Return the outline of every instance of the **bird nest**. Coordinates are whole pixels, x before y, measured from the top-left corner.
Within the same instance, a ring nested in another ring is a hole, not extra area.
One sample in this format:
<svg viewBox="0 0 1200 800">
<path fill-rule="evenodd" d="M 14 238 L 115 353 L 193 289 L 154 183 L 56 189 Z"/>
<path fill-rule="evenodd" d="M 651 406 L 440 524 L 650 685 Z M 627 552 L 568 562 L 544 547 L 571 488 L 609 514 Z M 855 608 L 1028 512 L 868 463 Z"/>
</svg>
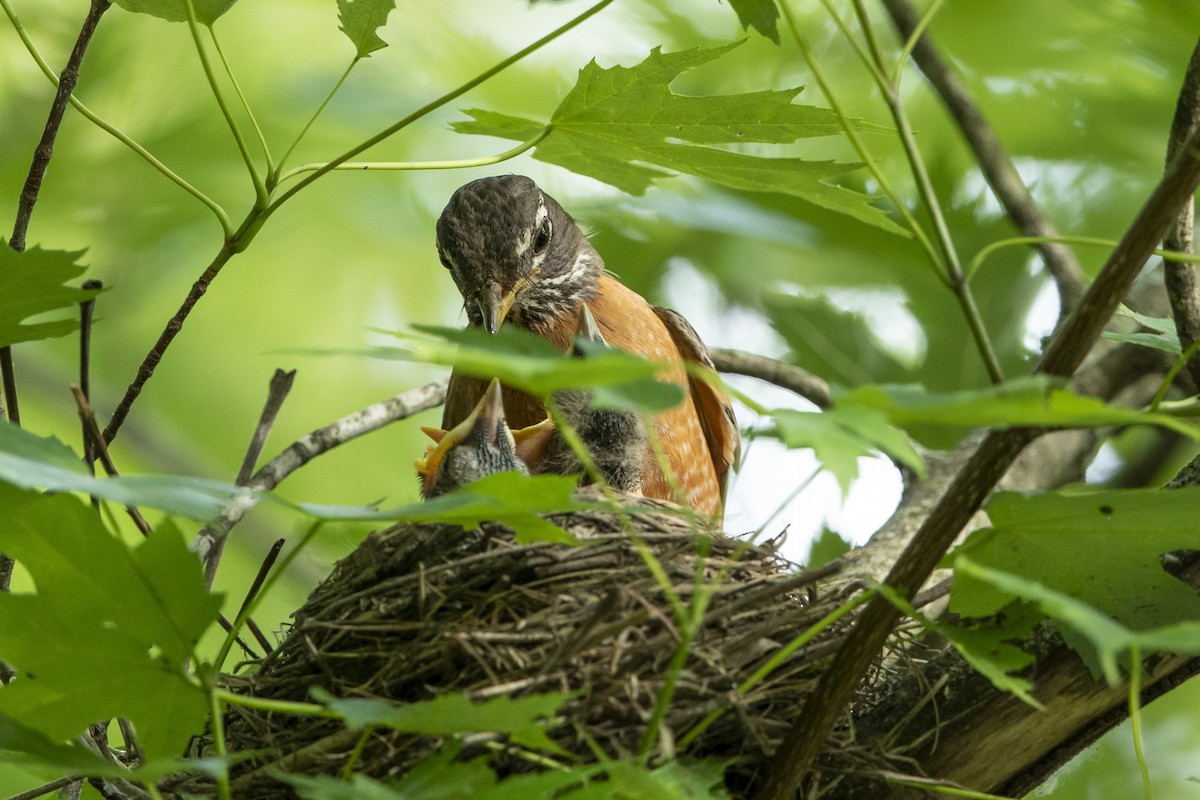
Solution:
<svg viewBox="0 0 1200 800">
<path fill-rule="evenodd" d="M 791 724 L 845 629 L 834 625 L 803 647 L 785 650 L 795 638 L 843 602 L 853 589 L 816 592 L 817 581 L 835 569 L 799 574 L 772 551 L 697 528 L 695 521 L 641 501 L 635 512 L 579 511 L 553 518 L 585 545 L 518 544 L 509 530 L 491 524 L 470 532 L 444 525 L 402 524 L 371 535 L 310 595 L 280 647 L 242 676 L 230 678 L 234 691 L 263 698 L 309 701 L 312 686 L 340 697 L 381 698 L 401 704 L 459 691 L 474 699 L 553 692 L 572 693 L 563 713 L 570 722 L 549 731 L 558 746 L 591 760 L 597 746 L 612 756 L 637 752 L 669 675 L 677 683 L 658 732 L 657 752 L 670 755 L 674 744 L 715 711 L 720 715 L 687 745 L 688 756 L 714 757 L 727 764 L 727 787 L 738 796 L 762 774 L 772 751 Z M 289 790 L 271 777 L 273 771 L 338 774 L 354 752 L 355 771 L 379 778 L 399 775 L 439 746 L 438 740 L 373 728 L 366 741 L 334 719 L 287 716 L 236 706 L 225 720 L 229 748 L 255 754 L 234 768 L 234 795 L 261 798 L 289 797 Z M 702 623 L 688 644 L 668 594 L 687 604 L 701 592 L 711 592 Z M 491 740 L 500 772 L 529 769 L 528 762 L 505 757 L 500 739 Z M 772 660 L 778 662 L 754 685 L 742 685 Z M 671 667 L 682 645 L 687 659 Z"/>
</svg>

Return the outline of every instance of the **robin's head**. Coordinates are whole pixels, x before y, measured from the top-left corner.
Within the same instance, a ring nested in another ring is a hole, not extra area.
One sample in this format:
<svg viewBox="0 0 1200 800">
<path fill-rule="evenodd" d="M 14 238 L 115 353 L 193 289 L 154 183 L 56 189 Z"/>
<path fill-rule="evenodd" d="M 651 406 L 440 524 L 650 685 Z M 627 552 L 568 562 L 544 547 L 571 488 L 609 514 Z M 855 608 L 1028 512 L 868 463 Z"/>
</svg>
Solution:
<svg viewBox="0 0 1200 800">
<path fill-rule="evenodd" d="M 574 314 L 580 303 L 592 299 L 604 264 L 577 224 L 553 198 L 543 193 L 533 181 L 523 176 L 507 175 L 480 179 L 460 187 L 451 198 L 437 223 L 437 250 L 442 264 L 449 270 L 462 295 L 469 321 L 494 333 L 506 318 L 536 333 L 543 333 L 566 313 Z"/>
<path fill-rule="evenodd" d="M 436 442 L 415 465 L 422 482 L 422 494 L 427 498 L 442 494 L 497 472 L 516 471 L 528 475 L 528 467 L 518 454 L 514 438 L 506 423 L 499 381 L 493 379 L 486 392 L 470 415 L 461 423 L 450 431 L 424 429 Z"/>
</svg>

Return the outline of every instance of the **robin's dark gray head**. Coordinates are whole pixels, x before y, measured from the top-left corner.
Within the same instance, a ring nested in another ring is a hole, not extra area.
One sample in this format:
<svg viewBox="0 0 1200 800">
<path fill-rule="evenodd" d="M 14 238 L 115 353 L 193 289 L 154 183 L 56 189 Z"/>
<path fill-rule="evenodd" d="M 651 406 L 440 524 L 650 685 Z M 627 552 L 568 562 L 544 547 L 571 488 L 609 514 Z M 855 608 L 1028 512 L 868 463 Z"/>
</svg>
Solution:
<svg viewBox="0 0 1200 800">
<path fill-rule="evenodd" d="M 426 429 L 426 433 L 437 441 L 415 465 L 422 482 L 422 494 L 429 499 L 497 472 L 512 471 L 528 474 L 528 468 L 518 455 L 513 434 L 507 426 L 499 380 L 493 379 L 484 395 L 470 415 L 451 431 Z"/>
<path fill-rule="evenodd" d="M 463 297 L 470 324 L 484 327 L 494 333 L 506 319 L 542 334 L 566 313 L 573 316 L 581 303 L 594 297 L 603 262 L 576 223 L 554 199 L 542 192 L 534 182 L 525 176 L 509 175 L 479 179 L 458 188 L 437 221 L 437 248 L 440 260 L 450 272 Z"/>
</svg>

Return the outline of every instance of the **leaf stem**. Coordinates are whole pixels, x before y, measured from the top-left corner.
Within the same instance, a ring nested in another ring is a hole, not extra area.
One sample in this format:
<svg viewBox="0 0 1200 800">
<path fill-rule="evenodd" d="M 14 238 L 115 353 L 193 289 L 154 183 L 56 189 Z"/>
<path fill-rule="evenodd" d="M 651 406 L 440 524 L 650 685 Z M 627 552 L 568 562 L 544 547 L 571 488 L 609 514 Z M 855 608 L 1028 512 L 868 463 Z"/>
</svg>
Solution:
<svg viewBox="0 0 1200 800">
<path fill-rule="evenodd" d="M 946 0 L 934 0 L 925 11 L 907 39 L 898 57 L 891 73 L 891 81 L 898 89 L 901 84 L 903 73 L 903 69 L 922 35 L 943 4 Z"/>
<path fill-rule="evenodd" d="M 194 0 L 185 0 L 188 26 L 204 73 L 220 110 L 225 119 L 251 178 L 258 206 L 265 207 L 269 199 L 265 184 L 259 175 L 244 139 L 216 79 L 216 75 L 201 37 L 200 24 L 197 20 L 195 11 Z M 207 26 L 212 34 L 211 26 Z"/>
<path fill-rule="evenodd" d="M 515 147 L 498 154 L 467 159 L 417 162 L 344 162 L 333 168 L 337 170 L 406 170 L 441 170 L 480 167 L 503 162 L 523 153 L 540 143 L 552 130 L 552 126 L 548 125 L 534 137 Z M 278 182 L 282 183 L 303 173 L 316 171 L 325 168 L 325 163 L 310 163 L 289 170 L 278 178 Z"/>
<path fill-rule="evenodd" d="M 216 676 L 210 673 L 206 681 L 206 691 L 208 695 L 210 710 L 210 725 L 215 753 L 223 761 L 227 755 L 227 751 L 225 739 L 221 697 L 223 693 L 213 682 Z M 222 800 L 232 800 L 231 789 L 227 770 L 223 770 L 217 776 L 218 797 Z M 188 0 L 189 7 L 192 0 Z"/>
<path fill-rule="evenodd" d="M 87 119 L 130 149 L 167 178 L 198 200 L 212 211 L 221 225 L 225 236 L 229 237 L 233 231 L 232 224 L 226 212 L 216 203 L 166 166 L 143 147 L 124 133 L 100 117 L 72 94 L 68 102 Z M 7 0 L 0 0 L 0 6 L 10 21 L 26 49 L 44 75 L 57 87 L 60 79 L 49 66 L 35 45 Z"/>
<path fill-rule="evenodd" d="M 1004 383 L 1003 372 L 970 287 L 964 276 L 959 257 L 939 200 L 916 142 L 896 83 L 886 77 L 886 64 L 862 0 L 852 0 L 874 66 L 869 70 L 875 78 L 893 117 L 923 205 L 932 222 L 940 256 L 939 260 L 947 274 L 948 284 L 958 301 L 992 384 Z M 830 0 L 821 0 L 828 9 Z"/>
<path fill-rule="evenodd" d="M 452 101 L 556 39 L 596 14 L 611 4 L 614 0 L 602 0 L 558 28 L 440 97 L 428 103 L 377 134 L 339 156 L 306 177 L 270 204 L 266 213 L 271 213 L 306 186 L 346 162 L 411 124 Z"/>
<path fill-rule="evenodd" d="M 1130 650 L 1129 686 L 1128 703 L 1134 751 L 1142 781 L 1145 800 L 1154 800 L 1155 794 L 1144 752 L 1141 719 L 1141 709 L 1140 696 L 1142 680 L 1142 666 L 1140 646 L 1133 644 Z"/>
<path fill-rule="evenodd" d="M 283 166 L 312 126 L 347 79 L 350 73 L 361 59 L 357 55 L 349 64 L 331 89 L 297 135 L 295 139 L 285 152 L 268 179 L 269 188 L 273 188 L 289 176 L 278 177 L 277 171 L 282 170 Z"/>
<path fill-rule="evenodd" d="M 849 142 L 874 179 L 878 182 L 880 189 L 901 217 L 918 243 L 926 251 L 934 265 L 938 261 L 936 253 L 924 230 L 901 199 L 887 175 L 873 157 L 841 106 L 807 41 L 800 32 L 788 2 L 782 2 L 780 6 L 795 40 L 818 87 L 836 115 Z M 940 271 L 935 271 L 939 279 L 945 282 L 945 278 Z M 834 13 L 834 18 L 841 24 Z"/>
<path fill-rule="evenodd" d="M 240 706 L 246 708 L 299 716 L 338 718 L 336 713 L 324 706 L 317 704 L 264 698 L 234 693 L 224 689 L 217 688 L 213 691 L 218 698 L 228 704 Z"/>
<path fill-rule="evenodd" d="M 208 26 L 209 35 L 224 70 L 254 130 L 265 160 L 268 174 L 273 171 L 273 162 L 269 147 L 264 134 L 233 71 L 230 66 L 212 26 Z"/>
</svg>

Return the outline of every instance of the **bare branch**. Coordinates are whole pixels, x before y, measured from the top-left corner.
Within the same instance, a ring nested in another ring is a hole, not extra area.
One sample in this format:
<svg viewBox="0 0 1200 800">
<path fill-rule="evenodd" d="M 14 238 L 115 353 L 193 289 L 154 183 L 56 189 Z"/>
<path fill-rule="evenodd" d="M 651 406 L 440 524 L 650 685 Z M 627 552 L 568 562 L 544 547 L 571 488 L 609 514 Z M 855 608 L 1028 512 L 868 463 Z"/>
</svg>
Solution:
<svg viewBox="0 0 1200 800">
<path fill-rule="evenodd" d="M 424 410 L 438 406 L 445 401 L 446 383 L 441 381 L 408 391 L 366 408 L 310 433 L 290 446 L 262 467 L 247 483 L 247 487 L 260 491 L 269 491 L 275 488 L 290 474 L 314 458 L 348 441 Z M 191 547 L 205 560 L 213 549 L 219 547 L 230 531 L 258 502 L 258 497 L 248 494 L 236 497 L 211 521 L 204 527 L 193 541 Z"/>
<path fill-rule="evenodd" d="M 822 379 L 794 365 L 772 358 L 734 349 L 711 348 L 709 354 L 717 371 L 756 378 L 788 390 L 822 408 L 828 408 L 833 405 L 828 384 Z"/>
<path fill-rule="evenodd" d="M 295 370 L 287 371 L 276 369 L 269 384 L 268 396 L 235 481 L 237 486 L 247 486 L 275 419 L 294 382 Z M 224 540 L 214 547 L 204 562 L 206 584 L 211 589 L 223 550 Z"/>
<path fill-rule="evenodd" d="M 912 51 L 913 59 L 942 99 L 979 163 L 985 178 L 1008 215 L 1024 236 L 1057 237 L 1059 232 L 1040 212 L 1007 152 L 963 83 L 936 50 L 927 32 L 922 32 Z M 1037 245 L 1047 269 L 1057 284 L 1060 296 L 1060 315 L 1065 316 L 1081 297 L 1086 287 L 1086 277 L 1070 249 L 1059 243 L 1043 243 Z M 906 0 L 880 0 L 901 36 L 906 39 L 914 34 L 921 17 Z"/>
<path fill-rule="evenodd" d="M 1164 264 L 1164 280 L 1177 333 L 1184 352 L 1200 338 L 1200 280 L 1197 275 L 1196 265 L 1168 260 Z M 1188 139 L 1200 123 L 1200 42 L 1198 42 L 1189 62 L 1176 107 L 1167 148 L 1167 163 L 1174 158 L 1183 142 Z M 1193 250 L 1193 225 L 1194 201 L 1190 196 L 1164 238 L 1164 249 L 1189 255 Z M 1187 366 L 1194 383 L 1200 387 L 1200 360 L 1192 357 Z"/>
</svg>

